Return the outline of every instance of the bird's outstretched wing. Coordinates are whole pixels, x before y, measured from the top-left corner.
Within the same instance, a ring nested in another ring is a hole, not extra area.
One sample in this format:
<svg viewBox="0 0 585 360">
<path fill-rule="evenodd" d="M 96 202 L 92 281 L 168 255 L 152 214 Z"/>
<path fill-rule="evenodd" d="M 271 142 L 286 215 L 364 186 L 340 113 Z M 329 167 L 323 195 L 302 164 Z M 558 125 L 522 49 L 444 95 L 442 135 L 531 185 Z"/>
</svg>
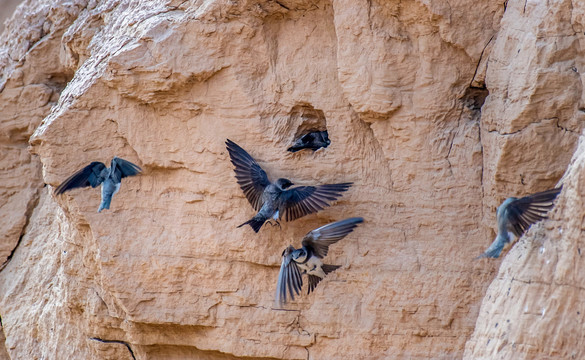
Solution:
<svg viewBox="0 0 585 360">
<path fill-rule="evenodd" d="M 308 285 L 307 294 L 309 294 L 313 291 L 314 291 L 318 284 L 318 283 L 323 279 L 319 277 L 314 275 L 308 275 Z"/>
<path fill-rule="evenodd" d="M 296 139 L 293 145 L 287 149 L 287 151 L 292 152 L 296 152 L 303 149 L 307 148 L 311 148 L 312 144 L 315 140 L 315 132 L 311 132 L 303 135 L 300 138 Z"/>
<path fill-rule="evenodd" d="M 262 195 L 264 190 L 270 183 L 268 178 L 264 170 L 259 165 L 246 151 L 228 138 L 226 141 L 226 147 L 229 153 L 231 161 L 235 168 L 236 179 L 246 197 L 255 210 L 259 211 L 262 206 Z"/>
<path fill-rule="evenodd" d="M 135 165 L 135 164 L 121 158 L 114 157 L 111 162 L 111 176 L 115 183 L 119 183 L 121 180 L 123 178 L 140 174 L 142 170 L 139 166 Z"/>
<path fill-rule="evenodd" d="M 347 191 L 353 183 L 330 184 L 315 186 L 301 186 L 284 191 L 281 196 L 283 200 L 279 209 L 279 218 L 283 218 L 287 221 L 291 221 L 301 217 L 321 210 L 330 205 L 330 202 L 334 201 L 341 197 L 343 192 Z"/>
<path fill-rule="evenodd" d="M 514 234 L 519 237 L 533 224 L 544 219 L 546 219 L 548 211 L 554 206 L 554 200 L 560 192 L 562 187 L 553 189 L 533 194 L 527 196 L 513 201 L 509 203 L 502 216 L 506 216 L 509 223 Z"/>
<path fill-rule="evenodd" d="M 329 246 L 334 243 L 340 240 L 350 233 L 358 224 L 363 222 L 365 220 L 360 217 L 354 217 L 331 223 L 313 230 L 306 234 L 302 241 L 302 245 L 307 248 L 310 248 L 317 257 L 323 258 L 327 255 Z"/>
<path fill-rule="evenodd" d="M 292 253 L 295 249 L 294 247 L 290 246 L 283 250 L 281 267 L 278 278 L 276 294 L 276 301 L 280 304 L 286 303 L 287 299 L 287 290 L 291 300 L 294 300 L 294 294 L 299 295 L 302 287 L 302 278 L 301 273 L 296 263 L 292 259 Z"/>
<path fill-rule="evenodd" d="M 94 188 L 99 185 L 104 181 L 104 177 L 102 171 L 106 168 L 105 164 L 98 162 L 93 162 L 82 169 L 78 171 L 68 178 L 56 188 L 55 193 L 57 196 L 65 192 L 72 189 L 86 187 L 90 186 Z"/>
<path fill-rule="evenodd" d="M 309 294 L 313 291 L 314 291 L 318 284 L 323 278 L 313 275 L 309 274 L 308 277 L 308 285 L 307 294 Z M 328 274 L 336 270 L 342 266 L 338 265 L 335 265 L 323 264 L 322 267 L 323 272 L 327 275 Z"/>
</svg>

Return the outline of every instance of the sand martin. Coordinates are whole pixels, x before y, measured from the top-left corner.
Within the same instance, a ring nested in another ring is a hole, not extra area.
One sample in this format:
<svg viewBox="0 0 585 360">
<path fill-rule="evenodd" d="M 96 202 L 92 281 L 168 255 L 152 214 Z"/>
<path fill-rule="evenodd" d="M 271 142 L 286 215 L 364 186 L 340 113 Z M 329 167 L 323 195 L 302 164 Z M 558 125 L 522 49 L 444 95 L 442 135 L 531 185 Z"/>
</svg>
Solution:
<svg viewBox="0 0 585 360">
<path fill-rule="evenodd" d="M 557 188 L 533 194 L 520 198 L 511 197 L 505 200 L 497 209 L 497 220 L 498 232 L 496 238 L 487 250 L 475 259 L 489 257 L 498 258 L 506 244 L 510 243 L 515 238 L 519 238 L 531 225 L 544 219 L 546 219 L 548 211 L 553 207 L 555 199 L 560 192 L 562 187 Z"/>
<path fill-rule="evenodd" d="M 348 190 L 352 184 L 351 182 L 345 183 L 320 185 L 316 186 L 301 186 L 290 188 L 293 184 L 289 179 L 281 178 L 274 183 L 270 182 L 265 172 L 247 152 L 235 143 L 228 139 L 226 145 L 231 161 L 235 168 L 236 179 L 246 197 L 257 213 L 252 219 L 238 226 L 250 225 L 254 231 L 258 232 L 262 225 L 269 219 L 280 220 L 291 221 L 301 217 L 321 210 L 340 197 L 344 191 Z"/>
<path fill-rule="evenodd" d="M 290 152 L 296 152 L 303 149 L 310 149 L 314 151 L 318 150 L 320 148 L 325 148 L 330 145 L 330 141 L 328 137 L 328 131 L 314 131 L 304 134 L 300 138 L 296 139 L 292 146 L 287 149 Z"/>
<path fill-rule="evenodd" d="M 99 213 L 104 209 L 109 209 L 113 195 L 119 190 L 122 178 L 129 176 L 133 176 L 142 172 L 141 168 L 134 164 L 118 157 L 114 157 L 111 162 L 111 167 L 107 168 L 102 162 L 93 162 L 71 176 L 55 189 L 55 194 L 59 195 L 71 189 L 86 187 L 90 186 L 94 188 L 101 184 L 101 195 L 102 199 L 98 211 Z"/>
<path fill-rule="evenodd" d="M 322 260 L 327 254 L 329 246 L 340 240 L 350 233 L 358 224 L 363 222 L 363 218 L 359 217 L 354 217 L 331 223 L 318 228 L 311 231 L 305 235 L 302 241 L 302 248 L 296 249 L 292 246 L 287 247 L 283 252 L 281 266 L 278 278 L 276 294 L 276 300 L 279 304 L 286 303 L 287 299 L 287 291 L 293 301 L 295 295 L 299 295 L 303 284 L 302 278 L 302 274 L 308 274 L 308 295 L 312 292 L 320 281 L 328 274 L 338 269 L 341 265 L 334 265 L 324 264 Z"/>
</svg>

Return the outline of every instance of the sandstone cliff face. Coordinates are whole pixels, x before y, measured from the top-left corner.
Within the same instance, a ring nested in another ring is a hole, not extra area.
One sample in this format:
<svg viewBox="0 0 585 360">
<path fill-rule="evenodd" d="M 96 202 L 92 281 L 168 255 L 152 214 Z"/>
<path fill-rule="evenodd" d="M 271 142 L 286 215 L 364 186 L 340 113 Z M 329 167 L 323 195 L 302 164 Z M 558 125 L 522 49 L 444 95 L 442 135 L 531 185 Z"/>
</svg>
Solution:
<svg viewBox="0 0 585 360">
<path fill-rule="evenodd" d="M 0 358 L 207 359 L 259 358 L 298 359 L 381 358 L 436 359 L 580 354 L 582 325 L 575 313 L 582 286 L 578 279 L 579 241 L 581 154 L 576 148 L 582 124 L 583 6 L 566 0 L 550 4 L 514 1 L 246 1 L 65 1 L 31 0 L 24 3 L 7 24 L 0 43 L 0 142 L 2 153 L 0 263 L 0 312 L 5 339 Z M 274 179 L 284 175 L 299 184 L 354 181 L 352 189 L 331 208 L 277 228 L 265 227 L 257 234 L 237 226 L 254 214 L 236 183 L 224 144 L 229 137 L 250 152 Z M 328 261 L 343 266 L 320 284 L 316 291 L 280 309 L 272 303 L 282 250 L 315 227 L 350 216 L 363 216 L 367 222 L 331 249 Z M 496 205 L 508 195 L 520 195 L 554 186 L 567 169 L 566 184 L 553 220 L 534 228 L 506 258 L 497 276 L 500 261 L 471 261 L 492 241 Z M 109 211 L 98 214 L 99 190 L 84 189 L 56 197 L 52 189 L 73 172 L 92 161 L 108 162 L 115 154 L 141 165 L 145 174 L 125 180 Z M 315 125 L 327 127 L 332 144 L 325 150 L 292 154 L 285 151 L 300 129 Z M 573 326 L 548 340 L 551 330 L 569 323 Z M 542 303 L 549 310 L 537 323 L 533 320 Z"/>
<path fill-rule="evenodd" d="M 533 228 L 506 256 L 482 303 L 474 333 L 466 345 L 465 359 L 579 359 L 585 357 L 585 345 L 583 337 L 583 304 L 584 288 L 582 252 L 583 244 L 583 216 L 585 208 L 582 200 L 585 152 L 582 136 L 578 148 L 572 152 L 575 136 L 580 134 L 585 117 L 583 91 L 583 48 L 585 37 L 585 5 L 581 2 L 562 1 L 546 4 L 539 2 L 509 3 L 488 65 L 487 80 L 490 96 L 482 109 L 482 123 L 487 125 L 481 139 L 492 137 L 497 140 L 483 146 L 486 153 L 491 148 L 494 154 L 484 172 L 495 174 L 496 181 L 489 185 L 494 194 L 509 189 L 519 175 L 525 184 L 548 183 L 551 187 L 569 155 L 573 156 L 562 181 L 564 188 L 549 221 Z M 563 159 L 550 158 L 551 152 Z M 517 143 L 521 138 L 523 144 L 520 148 Z"/>
</svg>

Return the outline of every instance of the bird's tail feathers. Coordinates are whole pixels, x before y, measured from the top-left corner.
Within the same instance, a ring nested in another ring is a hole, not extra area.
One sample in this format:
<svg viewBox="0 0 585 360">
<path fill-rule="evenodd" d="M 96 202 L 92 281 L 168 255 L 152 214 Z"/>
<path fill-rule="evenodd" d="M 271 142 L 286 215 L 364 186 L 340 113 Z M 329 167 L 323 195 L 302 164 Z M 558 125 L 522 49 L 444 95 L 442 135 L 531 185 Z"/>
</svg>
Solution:
<svg viewBox="0 0 585 360">
<path fill-rule="evenodd" d="M 260 229 L 267 219 L 264 217 L 258 216 L 256 216 L 251 219 L 239 225 L 238 228 L 243 226 L 246 225 L 250 225 L 255 232 L 258 233 Z"/>
<path fill-rule="evenodd" d="M 505 244 L 503 242 L 501 243 L 497 243 L 493 244 L 482 254 L 473 259 L 476 260 L 483 258 L 498 258 L 500 255 L 503 249 Z"/>
<path fill-rule="evenodd" d="M 341 267 L 341 265 L 337 265 L 323 264 L 322 267 L 322 269 L 326 275 L 336 270 Z"/>
<path fill-rule="evenodd" d="M 110 205 L 111 203 L 112 197 L 108 197 L 108 198 L 103 199 L 99 206 L 98 213 L 102 211 L 104 209 L 110 209 Z"/>
<path fill-rule="evenodd" d="M 480 259 L 489 257 L 487 253 L 488 252 L 485 252 L 480 255 L 474 258 L 473 260 L 478 260 Z"/>
<path fill-rule="evenodd" d="M 310 294 L 316 288 L 318 284 L 323 278 L 319 277 L 320 276 L 310 275 L 309 273 L 308 279 L 309 277 L 309 282 L 307 292 L 307 294 Z M 341 267 L 341 265 L 337 265 L 323 264 L 321 267 L 323 271 L 326 275 L 332 272 Z"/>
</svg>

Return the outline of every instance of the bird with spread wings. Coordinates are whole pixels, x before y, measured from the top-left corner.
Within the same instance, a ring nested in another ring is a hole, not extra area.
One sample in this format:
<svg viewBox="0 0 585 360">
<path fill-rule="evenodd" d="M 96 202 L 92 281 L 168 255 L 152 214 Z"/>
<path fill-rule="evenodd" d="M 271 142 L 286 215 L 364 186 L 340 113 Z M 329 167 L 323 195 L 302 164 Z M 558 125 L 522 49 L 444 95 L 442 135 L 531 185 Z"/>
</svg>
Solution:
<svg viewBox="0 0 585 360">
<path fill-rule="evenodd" d="M 327 256 L 330 244 L 331 245 L 342 239 L 354 230 L 364 219 L 360 217 L 355 217 L 342 220 L 328 224 L 313 230 L 306 234 L 303 239 L 301 248 L 297 249 L 290 245 L 283 251 L 281 267 L 278 278 L 276 294 L 276 301 L 280 304 L 286 303 L 288 294 L 293 301 L 295 294 L 299 296 L 303 284 L 302 275 L 304 274 L 308 275 L 308 290 L 307 295 L 311 293 L 325 276 L 339 268 L 341 265 L 334 265 L 324 264 L 322 260 Z"/>
<path fill-rule="evenodd" d="M 65 192 L 77 188 L 90 187 L 94 188 L 101 185 L 101 202 L 98 211 L 99 213 L 104 209 L 109 209 L 112 198 L 115 193 L 119 191 L 122 178 L 137 175 L 142 171 L 140 167 L 126 160 L 114 156 L 111 162 L 110 168 L 107 168 L 105 164 L 101 162 L 92 162 L 87 166 L 73 174 L 59 185 L 55 190 L 55 194 L 59 195 Z"/>
<path fill-rule="evenodd" d="M 228 138 L 226 144 L 235 173 L 237 181 L 249 202 L 257 213 L 253 218 L 238 226 L 250 225 L 256 233 L 267 220 L 274 219 L 279 225 L 278 220 L 292 221 L 301 217 L 321 210 L 329 206 L 331 202 L 336 200 L 352 186 L 351 182 L 310 186 L 299 186 L 291 188 L 294 184 L 289 179 L 281 178 L 273 183 L 269 181 L 267 174 L 253 158 L 242 148 Z"/>
</svg>

